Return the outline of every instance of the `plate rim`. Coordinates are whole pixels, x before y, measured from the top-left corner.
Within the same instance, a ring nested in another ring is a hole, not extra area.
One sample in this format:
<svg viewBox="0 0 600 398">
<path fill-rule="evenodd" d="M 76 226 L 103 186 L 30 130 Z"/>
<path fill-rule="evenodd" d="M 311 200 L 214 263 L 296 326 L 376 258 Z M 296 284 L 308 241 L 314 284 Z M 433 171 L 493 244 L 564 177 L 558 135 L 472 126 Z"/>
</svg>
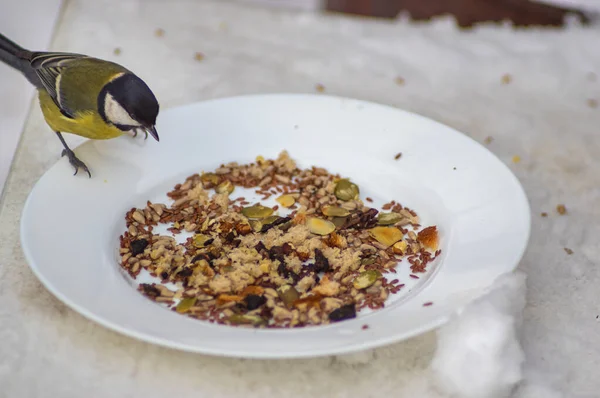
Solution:
<svg viewBox="0 0 600 398">
<path fill-rule="evenodd" d="M 336 347 L 325 352 L 301 351 L 287 352 L 282 355 L 278 352 L 268 351 L 252 351 L 235 353 L 218 349 L 213 350 L 207 346 L 181 343 L 125 327 L 117 323 L 95 314 L 84 306 L 70 299 L 61 292 L 44 276 L 35 262 L 26 241 L 25 235 L 27 212 L 30 206 L 31 200 L 39 186 L 40 181 L 53 169 L 57 166 L 61 157 L 40 176 L 27 196 L 20 214 L 19 228 L 20 246 L 29 267 L 44 287 L 61 302 L 85 318 L 121 335 L 148 343 L 176 350 L 220 357 L 258 359 L 279 359 L 312 358 L 348 354 L 376 348 L 399 342 L 431 331 L 447 323 L 453 313 L 459 312 L 464 306 L 454 309 L 451 314 L 440 316 L 434 320 L 414 328 L 407 332 L 391 334 L 371 341 L 367 340 L 360 345 L 352 345 Z M 507 272 L 514 272 L 521 262 L 530 242 L 532 217 L 530 203 L 523 186 L 520 181 L 510 168 L 496 155 L 486 147 L 460 130 L 418 113 L 386 104 L 370 101 L 347 97 L 319 94 L 287 93 L 268 93 L 266 94 L 247 94 L 222 97 L 198 101 L 165 109 L 163 113 L 186 109 L 203 104 L 223 102 L 239 99 L 258 99 L 278 97 L 311 98 L 327 98 L 333 100 L 348 101 L 387 108 L 441 127 L 452 130 L 452 133 L 476 144 L 479 150 L 483 150 L 493 157 L 513 181 L 521 198 L 527 217 L 523 232 L 524 238 L 519 251 L 515 251 L 515 264 L 506 267 Z M 479 299 L 485 292 L 484 290 L 471 299 L 469 303 Z M 85 139 L 76 148 L 88 144 L 91 140 Z"/>
</svg>

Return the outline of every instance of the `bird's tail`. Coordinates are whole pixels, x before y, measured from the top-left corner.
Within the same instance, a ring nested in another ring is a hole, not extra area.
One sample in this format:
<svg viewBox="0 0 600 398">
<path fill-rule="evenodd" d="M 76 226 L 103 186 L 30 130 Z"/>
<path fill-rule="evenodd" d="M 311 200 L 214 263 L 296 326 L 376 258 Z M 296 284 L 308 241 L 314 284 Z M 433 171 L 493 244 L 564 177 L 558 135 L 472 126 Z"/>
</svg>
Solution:
<svg viewBox="0 0 600 398">
<path fill-rule="evenodd" d="M 31 52 L 18 45 L 0 33 L 0 61 L 22 72 L 31 83 L 39 87 L 39 79 L 32 68 L 28 60 L 31 56 Z"/>
</svg>

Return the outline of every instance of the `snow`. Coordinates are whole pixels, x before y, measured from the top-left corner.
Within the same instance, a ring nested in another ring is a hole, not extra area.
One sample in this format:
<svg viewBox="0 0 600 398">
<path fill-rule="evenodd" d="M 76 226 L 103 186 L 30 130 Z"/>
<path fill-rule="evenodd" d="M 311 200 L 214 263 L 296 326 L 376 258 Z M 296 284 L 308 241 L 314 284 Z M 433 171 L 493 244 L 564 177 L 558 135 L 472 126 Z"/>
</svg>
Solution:
<svg viewBox="0 0 600 398">
<path fill-rule="evenodd" d="M 470 304 L 460 312 L 455 314 L 448 323 L 437 331 L 437 348 L 429 367 L 414 375 L 404 391 L 398 396 L 425 396 L 435 398 L 562 398 L 564 395 L 545 382 L 545 377 L 533 369 L 528 369 L 519 338 L 523 312 L 526 301 L 526 275 L 518 271 L 498 278 L 485 295 Z M 355 354 L 337 357 L 338 361 L 350 366 L 366 365 L 374 359 L 374 351 L 363 351 Z"/>
</svg>

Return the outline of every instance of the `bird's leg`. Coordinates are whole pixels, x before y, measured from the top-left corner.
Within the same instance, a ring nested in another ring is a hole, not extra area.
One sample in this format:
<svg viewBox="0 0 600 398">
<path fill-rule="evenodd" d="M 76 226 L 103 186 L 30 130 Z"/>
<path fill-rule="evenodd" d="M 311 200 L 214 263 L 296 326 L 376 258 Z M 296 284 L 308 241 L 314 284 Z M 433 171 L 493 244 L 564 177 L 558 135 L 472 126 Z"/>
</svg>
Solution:
<svg viewBox="0 0 600 398">
<path fill-rule="evenodd" d="M 67 156 L 71 165 L 76 169 L 74 175 L 76 175 L 81 167 L 88 174 L 91 179 L 91 174 L 87 166 L 82 161 L 77 158 L 75 154 L 68 146 L 60 132 L 56 132 L 58 137 L 65 149 L 62 152 L 62 156 Z"/>
</svg>

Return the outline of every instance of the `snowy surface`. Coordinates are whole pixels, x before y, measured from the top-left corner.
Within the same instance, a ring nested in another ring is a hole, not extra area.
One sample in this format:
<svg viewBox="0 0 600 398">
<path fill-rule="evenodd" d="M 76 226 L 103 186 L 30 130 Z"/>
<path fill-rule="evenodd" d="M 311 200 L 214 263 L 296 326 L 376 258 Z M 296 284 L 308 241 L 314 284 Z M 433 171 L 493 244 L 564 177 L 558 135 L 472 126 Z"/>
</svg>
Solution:
<svg viewBox="0 0 600 398">
<path fill-rule="evenodd" d="M 526 306 L 522 314 L 522 275 L 506 276 L 487 300 L 475 303 L 439 332 L 426 334 L 405 342 L 354 356 L 291 361 L 258 361 L 215 358 L 172 351 L 122 337 L 82 318 L 55 299 L 39 284 L 26 265 L 18 241 L 18 222 L 25 198 L 38 178 L 60 157 L 60 144 L 44 123 L 37 108 L 31 111 L 0 211 L 0 397 L 168 397 L 315 397 L 462 397 L 495 398 L 510 390 L 515 398 L 600 397 L 600 299 L 597 237 L 600 231 L 600 148 L 598 136 L 600 109 L 589 106 L 588 99 L 599 99 L 599 27 L 520 31 L 486 26 L 469 33 L 457 32 L 451 20 L 441 20 L 432 25 L 306 14 L 256 8 L 221 1 L 93 1 L 69 0 L 53 48 L 59 50 L 82 52 L 119 61 L 137 72 L 154 89 L 164 108 L 206 99 L 248 93 L 281 92 L 313 92 L 319 82 L 328 93 L 390 104 L 427 116 L 461 130 L 482 143 L 488 135 L 494 139 L 488 147 L 513 170 L 525 187 L 533 212 L 532 239 L 519 270 L 527 276 Z M 558 203 L 565 203 L 569 213 L 560 217 L 555 210 Z M 166 31 L 162 38 L 152 34 L 158 26 Z M 201 62 L 194 60 L 195 51 L 206 55 Z M 504 74 L 511 74 L 510 84 L 501 83 Z M 122 48 L 120 56 L 113 55 L 114 47 Z M 404 85 L 396 84 L 396 77 L 404 78 Z M 510 161 L 516 154 L 521 162 Z"/>
</svg>

